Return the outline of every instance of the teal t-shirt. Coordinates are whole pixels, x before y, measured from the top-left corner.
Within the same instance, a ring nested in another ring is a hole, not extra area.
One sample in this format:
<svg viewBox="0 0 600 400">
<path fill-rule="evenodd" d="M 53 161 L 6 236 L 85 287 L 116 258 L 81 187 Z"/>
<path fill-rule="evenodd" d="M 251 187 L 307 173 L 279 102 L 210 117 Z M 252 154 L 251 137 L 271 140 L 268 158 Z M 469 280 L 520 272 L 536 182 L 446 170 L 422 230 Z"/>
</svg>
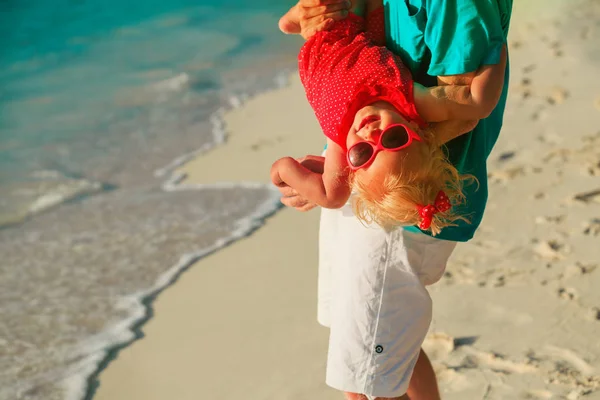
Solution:
<svg viewBox="0 0 600 400">
<path fill-rule="evenodd" d="M 387 47 L 402 58 L 416 81 L 426 86 L 436 86 L 436 76 L 455 75 L 476 71 L 480 66 L 499 63 L 502 46 L 506 43 L 512 9 L 513 0 L 384 0 L 386 20 Z M 488 194 L 486 161 L 500 133 L 508 90 L 509 69 L 507 64 L 503 93 L 497 106 L 489 117 L 480 121 L 474 130 L 447 143 L 449 158 L 461 174 L 473 174 L 479 182 L 465 186 L 466 202 L 455 211 L 468 217 L 471 223 L 459 222 L 457 226 L 446 227 L 436 238 L 457 241 L 467 241 L 472 238 L 482 219 Z M 408 230 L 419 231 L 418 227 L 407 227 Z"/>
</svg>

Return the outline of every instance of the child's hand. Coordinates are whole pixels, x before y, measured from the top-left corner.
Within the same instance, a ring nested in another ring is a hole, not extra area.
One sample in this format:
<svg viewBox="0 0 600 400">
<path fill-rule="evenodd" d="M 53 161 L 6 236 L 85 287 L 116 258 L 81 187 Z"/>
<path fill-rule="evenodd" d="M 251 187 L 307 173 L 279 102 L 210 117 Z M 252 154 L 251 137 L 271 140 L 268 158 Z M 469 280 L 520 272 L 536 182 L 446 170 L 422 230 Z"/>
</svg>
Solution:
<svg viewBox="0 0 600 400">
<path fill-rule="evenodd" d="M 297 5 L 291 8 L 279 21 L 279 28 L 283 33 L 290 34 L 300 34 L 305 40 L 311 37 L 317 32 L 328 29 L 331 24 L 335 21 L 343 19 L 348 15 L 348 11 L 351 7 L 351 0 L 300 0 Z"/>
<path fill-rule="evenodd" d="M 308 155 L 297 159 L 300 164 L 309 170 L 316 173 L 323 174 L 324 170 L 325 157 L 321 156 Z"/>
<path fill-rule="evenodd" d="M 278 187 L 288 187 L 288 185 L 281 177 L 283 169 L 292 169 L 297 163 L 311 172 L 319 174 L 323 174 L 324 170 L 324 162 L 325 158 L 321 156 L 308 155 L 302 158 L 294 159 L 291 157 L 284 157 L 274 162 L 271 168 L 270 176 L 273 184 Z"/>
<path fill-rule="evenodd" d="M 282 196 L 280 202 L 286 206 L 304 212 L 308 211 L 316 207 L 317 205 L 298 193 L 295 189 L 291 187 L 282 181 L 280 175 L 280 169 L 284 161 L 279 160 L 273 164 L 271 171 L 271 180 L 278 188 Z M 324 157 L 309 155 L 295 160 L 298 162 L 298 163 L 312 172 L 322 174 L 324 169 Z"/>
<path fill-rule="evenodd" d="M 270 175 L 272 183 L 279 188 L 289 187 L 295 190 L 298 195 L 310 202 L 326 208 L 340 208 L 345 204 L 350 195 L 350 188 L 348 182 L 345 153 L 341 147 L 329 138 L 327 144 L 326 159 L 320 157 L 312 156 L 297 160 L 291 157 L 285 157 L 278 160 L 272 165 Z"/>
<path fill-rule="evenodd" d="M 279 159 L 273 163 L 270 171 L 270 175 L 271 181 L 275 186 L 280 187 L 284 187 L 288 185 L 283 181 L 281 175 L 284 168 L 288 168 L 289 163 L 294 160 L 290 157 L 285 157 L 280 159 Z"/>
</svg>

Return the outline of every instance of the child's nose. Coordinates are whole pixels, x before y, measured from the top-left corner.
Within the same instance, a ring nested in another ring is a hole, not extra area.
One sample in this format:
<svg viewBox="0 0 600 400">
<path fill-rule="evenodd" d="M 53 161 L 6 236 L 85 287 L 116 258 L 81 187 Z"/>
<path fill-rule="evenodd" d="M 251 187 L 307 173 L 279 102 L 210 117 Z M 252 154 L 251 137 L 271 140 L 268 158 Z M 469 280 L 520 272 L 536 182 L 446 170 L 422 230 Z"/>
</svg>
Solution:
<svg viewBox="0 0 600 400">
<path fill-rule="evenodd" d="M 375 128 L 368 131 L 368 140 L 377 143 L 382 132 L 382 130 L 380 129 Z"/>
</svg>

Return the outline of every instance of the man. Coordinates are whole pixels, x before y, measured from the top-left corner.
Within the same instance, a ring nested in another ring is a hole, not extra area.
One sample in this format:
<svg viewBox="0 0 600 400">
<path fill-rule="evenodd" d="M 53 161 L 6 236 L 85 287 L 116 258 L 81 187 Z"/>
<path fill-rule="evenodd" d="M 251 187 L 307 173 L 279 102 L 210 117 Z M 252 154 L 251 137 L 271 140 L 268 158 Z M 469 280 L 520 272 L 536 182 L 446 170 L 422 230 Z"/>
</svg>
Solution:
<svg viewBox="0 0 600 400">
<path fill-rule="evenodd" d="M 435 250 L 437 259 L 430 260 L 429 238 L 416 227 L 405 227 L 392 234 L 376 227 L 368 228 L 358 223 L 347 206 L 341 210 L 322 210 L 320 236 L 319 295 L 319 322 L 331 328 L 330 347 L 327 371 L 327 384 L 344 392 L 348 400 L 387 399 L 435 400 L 440 398 L 433 369 L 425 353 L 419 349 L 430 322 L 430 300 L 423 286 L 436 280 L 422 271 L 420 265 L 426 261 L 437 266 L 437 280 L 456 243 L 470 240 L 482 219 L 487 199 L 487 175 L 486 160 L 499 135 L 507 95 L 508 71 L 507 65 L 502 96 L 497 104 L 481 104 L 480 116 L 485 116 L 471 132 L 447 142 L 449 158 L 461 173 L 473 174 L 479 183 L 465 187 L 466 203 L 459 212 L 470 216 L 470 222 L 444 229 L 437 238 L 447 242 Z M 481 66 L 498 64 L 506 41 L 512 8 L 512 0 L 385 0 L 387 47 L 402 57 L 416 82 L 428 87 L 438 85 L 469 84 L 475 73 Z M 280 29 L 286 33 L 300 34 L 306 38 L 328 27 L 332 22 L 346 17 L 351 5 L 348 1 L 332 0 L 302 0 L 280 19 Z M 400 270 L 404 271 L 401 303 L 390 296 L 390 284 L 377 281 Z M 304 211 L 314 207 L 289 188 L 281 188 L 285 205 Z M 379 307 L 376 318 L 361 320 L 360 307 L 363 303 Z M 310 156 L 304 161 L 307 168 L 320 169 L 318 157 Z M 376 281 L 369 291 L 360 292 L 366 275 L 369 282 Z M 391 321 L 385 314 L 397 314 L 398 309 L 403 316 Z M 374 288 L 381 291 L 381 296 L 373 304 Z M 414 260 L 415 248 L 419 247 L 422 258 Z M 344 278 L 343 290 L 336 282 Z M 377 343 L 387 340 L 385 347 Z M 356 280 L 348 280 L 347 276 L 354 276 Z M 341 305 L 332 309 L 331 303 Z"/>
</svg>

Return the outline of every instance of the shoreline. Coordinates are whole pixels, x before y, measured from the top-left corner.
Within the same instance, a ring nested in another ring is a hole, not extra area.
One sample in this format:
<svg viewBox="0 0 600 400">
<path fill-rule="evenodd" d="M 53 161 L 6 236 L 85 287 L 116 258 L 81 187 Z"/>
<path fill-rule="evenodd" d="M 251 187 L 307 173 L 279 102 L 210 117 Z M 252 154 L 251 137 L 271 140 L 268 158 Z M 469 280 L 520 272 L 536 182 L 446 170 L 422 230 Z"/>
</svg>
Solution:
<svg viewBox="0 0 600 400">
<path fill-rule="evenodd" d="M 155 335 L 151 332 L 162 302 L 168 301 L 168 293 L 176 293 L 175 303 L 187 298 L 193 301 L 193 285 L 206 285 L 206 279 L 224 280 L 230 274 L 242 274 L 239 285 L 248 280 L 261 279 L 255 284 L 264 286 L 255 292 L 249 287 L 238 288 L 248 295 L 249 299 L 260 293 L 263 311 L 252 309 L 242 315 L 257 314 L 269 324 L 284 318 L 278 304 L 268 305 L 269 300 L 263 298 L 266 292 L 276 293 L 275 298 L 282 298 L 291 293 L 302 298 L 301 303 L 304 316 L 316 321 L 311 309 L 304 307 L 305 301 L 314 301 L 316 293 L 316 269 L 303 265 L 302 258 L 311 257 L 311 264 L 316 265 L 316 232 L 318 211 L 303 214 L 290 210 L 279 210 L 263 221 L 263 226 L 252 234 L 230 244 L 221 251 L 216 251 L 197 261 L 184 270 L 186 279 L 177 279 L 150 307 L 155 309 L 155 316 L 139 326 L 140 335 L 145 339 Z M 275 159 L 286 154 L 299 156 L 317 151 L 324 145 L 312 112 L 298 92 L 301 88 L 298 78 L 294 77 L 287 87 L 261 94 L 250 100 L 244 106 L 226 113 L 225 117 L 230 135 L 226 144 L 189 162 L 174 172 L 186 177 L 182 182 L 182 187 L 198 185 L 217 185 L 223 182 L 255 182 L 259 185 L 268 182 L 268 168 Z M 134 398 L 139 395 L 140 387 L 127 394 L 118 382 L 116 388 L 104 384 L 108 375 L 109 382 L 123 375 L 118 366 L 131 350 L 146 340 L 138 340 L 120 349 L 99 375 L 100 384 L 95 393 L 95 399 Z M 303 287 L 294 290 L 290 287 L 283 293 L 263 280 L 264 272 L 253 279 L 250 268 L 256 268 L 263 261 L 261 269 L 280 276 L 279 280 L 293 271 L 297 272 L 297 282 L 303 282 Z M 315 324 L 305 324 L 306 320 L 300 320 L 290 332 L 308 330 L 307 338 L 316 338 L 313 344 L 323 350 L 327 332 Z M 304 231 L 309 240 L 300 248 L 291 243 L 287 235 L 273 235 L 273 231 L 283 231 L 293 226 L 295 232 Z M 198 305 L 216 322 L 235 326 L 235 322 L 222 320 L 222 316 L 213 316 L 209 304 Z M 316 356 L 306 358 L 307 364 L 315 364 L 315 378 L 324 366 L 323 360 Z M 152 390 L 139 398 L 164 398 L 169 394 Z M 277 104 L 280 108 L 275 112 L 264 115 L 265 104 Z M 280 338 L 274 338 L 274 351 L 271 357 L 277 358 L 277 348 L 285 347 Z M 217 287 L 205 287 L 212 292 L 205 300 L 212 302 L 211 296 L 222 296 Z M 229 159 L 238 159 L 245 157 L 244 168 L 238 168 L 238 164 L 227 163 Z M 273 138 L 271 132 L 281 126 L 287 126 L 286 132 Z M 294 352 L 293 359 L 297 359 L 306 349 L 295 347 L 289 350 Z M 239 252 L 252 252 L 252 258 L 239 259 Z M 322 383 L 314 389 L 319 393 L 330 390 Z M 299 119 L 297 124 L 290 125 L 285 122 L 294 118 Z M 260 248 L 273 248 L 272 253 L 260 252 Z M 296 309 L 299 305 L 296 298 L 289 306 Z M 203 330 L 195 324 L 185 329 Z M 194 397 L 193 393 L 179 394 L 181 400 L 187 395 Z M 244 132 L 244 126 L 253 126 L 252 131 Z M 251 350 L 256 352 L 252 358 L 259 358 L 260 350 Z M 213 355 L 212 366 L 218 363 L 217 356 Z M 251 379 L 245 385 L 252 385 L 255 379 Z M 243 325 L 252 325 L 252 321 L 245 321 Z M 248 268 L 239 267 L 244 261 Z M 202 353 L 213 350 L 205 347 Z M 271 372 L 276 373 L 281 364 Z M 273 335 L 280 336 L 277 331 L 273 331 Z"/>
<path fill-rule="evenodd" d="M 274 81 L 276 88 L 268 88 L 255 94 L 242 106 L 232 106 L 229 110 L 217 112 L 211 119 L 214 126 L 216 141 L 208 148 L 201 148 L 176 158 L 169 164 L 156 170 L 155 176 L 164 180 L 159 186 L 166 192 L 191 191 L 210 188 L 228 188 L 232 186 L 252 188 L 267 188 L 273 195 L 273 201 L 266 203 L 253 214 L 244 219 L 238 231 L 224 241 L 220 241 L 210 248 L 206 248 L 197 252 L 182 254 L 179 262 L 171 267 L 158 278 L 154 286 L 141 293 L 129 296 L 130 302 L 138 304 L 138 313 L 125 320 L 119 321 L 117 326 L 107 330 L 123 338 L 118 344 L 109 346 L 94 372 L 87 376 L 88 384 L 83 398 L 87 400 L 94 398 L 99 389 L 99 378 L 112 362 L 118 358 L 119 353 L 144 337 L 143 327 L 154 317 L 154 304 L 158 296 L 164 291 L 172 286 L 191 268 L 204 259 L 239 242 L 248 238 L 265 225 L 280 212 L 283 207 L 277 200 L 279 195 L 277 190 L 270 186 L 269 180 L 259 177 L 252 179 L 251 174 L 240 180 L 211 180 L 206 178 L 201 171 L 205 165 L 211 164 L 215 160 L 211 158 L 206 159 L 206 155 L 215 151 L 218 159 L 223 149 L 231 140 L 226 140 L 225 120 L 229 119 L 237 131 L 238 113 L 258 99 L 260 109 L 263 96 L 269 99 L 275 94 L 278 99 L 282 94 L 285 99 L 291 92 L 295 93 L 300 85 L 298 78 L 294 75 L 284 80 L 288 85 L 283 85 L 283 72 L 279 72 Z M 256 156 L 263 159 L 256 171 L 268 170 L 267 166 L 281 150 L 279 145 L 276 150 L 259 151 Z M 259 134 L 243 140 L 258 141 L 258 146 L 273 146 Z M 313 114 L 309 107 L 294 99 L 291 103 L 299 108 Z M 275 124 L 281 123 L 281 118 L 277 118 L 270 123 Z M 240 123 L 247 118 L 243 110 Z M 305 147 L 307 153 L 311 143 L 310 139 Z M 226 167 L 228 176 L 232 174 L 232 170 Z M 285 139 L 279 138 L 275 142 L 280 142 Z M 117 327 L 128 326 L 125 330 Z M 201 159 L 199 166 L 194 165 Z M 238 143 L 234 138 L 233 143 Z M 241 146 L 248 144 L 244 142 Z"/>
</svg>

